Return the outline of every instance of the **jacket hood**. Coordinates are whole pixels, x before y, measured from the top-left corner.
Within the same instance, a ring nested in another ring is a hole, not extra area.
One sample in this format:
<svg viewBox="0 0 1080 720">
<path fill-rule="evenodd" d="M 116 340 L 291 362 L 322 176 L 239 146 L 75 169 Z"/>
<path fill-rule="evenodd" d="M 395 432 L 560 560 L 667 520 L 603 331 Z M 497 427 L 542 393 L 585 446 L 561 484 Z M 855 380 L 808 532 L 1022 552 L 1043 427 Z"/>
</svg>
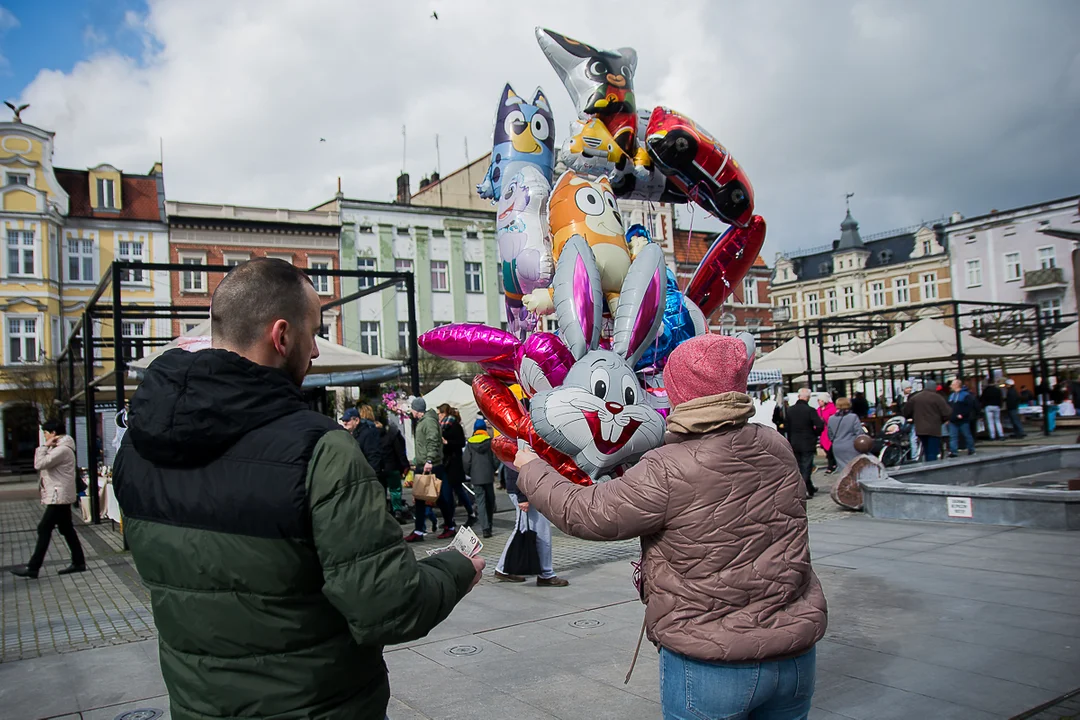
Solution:
<svg viewBox="0 0 1080 720">
<path fill-rule="evenodd" d="M 490 453 L 491 443 L 491 436 L 485 431 L 483 432 L 478 432 L 471 436 L 468 440 L 469 445 L 472 447 L 473 451 L 482 454 Z"/>
<path fill-rule="evenodd" d="M 669 433 L 675 436 L 670 440 L 677 441 L 684 439 L 686 435 L 697 435 L 741 427 L 753 416 L 755 411 L 752 399 L 744 393 L 734 391 L 694 399 L 678 406 L 667 419 L 667 428 Z"/>
<path fill-rule="evenodd" d="M 300 390 L 283 371 L 258 365 L 230 351 L 215 349 L 193 352 L 177 349 L 165 353 L 154 361 L 131 401 L 128 433 L 135 448 L 143 458 L 155 464 L 184 467 L 203 465 L 222 454 L 245 434 L 285 415 L 308 409 Z"/>
</svg>

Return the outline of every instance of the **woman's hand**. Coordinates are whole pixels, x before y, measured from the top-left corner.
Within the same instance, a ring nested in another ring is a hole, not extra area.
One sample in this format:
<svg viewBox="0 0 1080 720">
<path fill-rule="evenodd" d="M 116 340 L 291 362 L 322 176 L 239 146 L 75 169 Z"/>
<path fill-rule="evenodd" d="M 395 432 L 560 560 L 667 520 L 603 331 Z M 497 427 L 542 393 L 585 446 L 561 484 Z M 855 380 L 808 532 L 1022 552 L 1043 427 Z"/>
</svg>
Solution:
<svg viewBox="0 0 1080 720">
<path fill-rule="evenodd" d="M 529 447 L 526 446 L 519 449 L 515 457 L 514 464 L 518 469 L 522 469 L 529 462 L 539 459 L 535 452 Z"/>
<path fill-rule="evenodd" d="M 530 506 L 528 501 L 521 503 L 518 504 L 519 509 L 520 509 L 524 512 L 528 512 Z"/>
</svg>

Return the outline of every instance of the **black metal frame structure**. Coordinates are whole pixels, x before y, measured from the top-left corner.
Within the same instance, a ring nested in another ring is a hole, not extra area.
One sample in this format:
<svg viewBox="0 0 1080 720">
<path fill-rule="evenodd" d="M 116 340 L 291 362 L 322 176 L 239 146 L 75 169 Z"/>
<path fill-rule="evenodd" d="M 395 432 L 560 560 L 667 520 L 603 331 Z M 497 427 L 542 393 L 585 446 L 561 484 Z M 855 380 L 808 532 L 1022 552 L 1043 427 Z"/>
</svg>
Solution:
<svg viewBox="0 0 1080 720">
<path fill-rule="evenodd" d="M 976 318 L 996 313 L 1014 313 L 1017 321 L 1016 330 L 1008 339 L 1033 339 L 1032 345 L 1037 349 L 1037 365 L 1032 365 L 1033 376 L 1041 376 L 1045 380 L 1050 376 L 1043 343 L 1053 330 L 1047 328 L 1048 319 L 1044 317 L 1039 306 L 1034 303 L 1015 303 L 955 300 L 943 300 L 934 302 L 862 312 L 857 314 L 817 318 L 814 322 L 801 325 L 797 329 L 805 343 L 807 359 L 807 385 L 813 389 L 815 375 L 820 375 L 820 386 L 827 387 L 828 373 L 824 356 L 826 334 L 837 330 L 862 331 L 882 331 L 886 338 L 892 335 L 892 329 L 898 325 L 900 331 L 924 318 L 893 319 L 886 316 L 900 312 L 909 313 L 930 310 L 941 310 L 938 319 L 951 319 L 956 338 L 957 350 L 953 356 L 956 363 L 957 376 L 964 377 L 963 331 L 963 318 Z M 885 365 L 872 373 L 875 386 L 879 379 L 895 387 L 897 365 L 903 365 L 903 377 L 909 376 L 909 363 L 888 364 L 889 373 L 886 377 Z M 820 371 L 814 372 L 810 358 L 811 340 L 817 337 Z M 1040 393 L 1044 434 L 1049 435 L 1049 428 L 1045 394 Z M 971 376 L 979 378 L 979 359 L 972 360 Z M 1034 316 L 1024 323 L 1024 315 L 1030 312 Z M 972 306 L 973 310 L 961 311 L 962 306 Z M 1034 324 L 1033 329 L 1029 323 L 1032 319 Z"/>
<path fill-rule="evenodd" d="M 98 390 L 110 378 L 114 379 L 115 402 L 118 410 L 124 407 L 126 400 L 128 360 L 125 354 L 126 340 L 122 331 L 124 319 L 206 319 L 209 315 L 210 305 L 163 305 L 147 302 L 123 303 L 123 278 L 124 271 L 229 273 L 231 266 L 130 261 L 114 261 L 86 302 L 81 317 L 69 333 L 64 349 L 56 358 L 57 406 L 68 421 L 69 432 L 76 443 L 76 411 L 81 408 L 86 419 L 87 474 L 92 520 L 95 524 L 100 522 L 97 432 L 95 417 Z M 342 306 L 404 282 L 407 295 L 410 353 L 407 363 L 412 394 L 419 395 L 420 389 L 415 275 L 411 272 L 395 272 L 331 269 L 303 269 L 311 277 L 345 277 L 376 280 L 374 285 L 321 305 L 322 312 Z M 97 361 L 107 362 L 108 358 L 96 358 L 96 348 L 112 348 L 113 369 L 94 377 L 94 366 Z M 112 333 L 99 339 L 94 336 L 94 320 L 112 320 Z M 146 346 L 167 345 L 173 338 L 147 338 Z M 77 363 L 81 363 L 81 390 L 76 392 Z M 111 289 L 110 303 L 101 303 L 106 293 Z"/>
</svg>

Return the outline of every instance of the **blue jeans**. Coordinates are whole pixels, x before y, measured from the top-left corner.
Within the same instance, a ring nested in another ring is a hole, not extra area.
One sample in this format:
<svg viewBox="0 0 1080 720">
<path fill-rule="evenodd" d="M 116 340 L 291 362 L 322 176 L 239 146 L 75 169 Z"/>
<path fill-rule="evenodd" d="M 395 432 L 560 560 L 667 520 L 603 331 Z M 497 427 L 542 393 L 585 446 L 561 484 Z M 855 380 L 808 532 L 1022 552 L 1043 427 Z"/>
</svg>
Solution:
<svg viewBox="0 0 1080 720">
<path fill-rule="evenodd" d="M 925 436 L 918 436 L 924 448 L 924 457 L 926 461 L 936 461 L 940 453 L 941 445 L 941 437 L 927 435 Z"/>
<path fill-rule="evenodd" d="M 949 446 L 950 454 L 956 454 L 958 451 L 958 443 L 959 435 L 963 434 L 966 444 L 969 453 L 973 453 L 975 446 L 970 424 L 966 419 L 958 422 L 950 422 L 949 427 Z"/>
<path fill-rule="evenodd" d="M 1008 415 L 1013 426 L 1013 433 L 1016 438 L 1023 438 L 1025 435 L 1022 424 L 1022 419 L 1018 410 L 1014 409 L 1008 411 Z"/>
<path fill-rule="evenodd" d="M 798 657 L 784 660 L 731 664 L 699 661 L 662 648 L 660 660 L 661 703 L 664 720 L 805 720 L 810 710 L 815 680 L 816 652 L 813 648 Z"/>
</svg>

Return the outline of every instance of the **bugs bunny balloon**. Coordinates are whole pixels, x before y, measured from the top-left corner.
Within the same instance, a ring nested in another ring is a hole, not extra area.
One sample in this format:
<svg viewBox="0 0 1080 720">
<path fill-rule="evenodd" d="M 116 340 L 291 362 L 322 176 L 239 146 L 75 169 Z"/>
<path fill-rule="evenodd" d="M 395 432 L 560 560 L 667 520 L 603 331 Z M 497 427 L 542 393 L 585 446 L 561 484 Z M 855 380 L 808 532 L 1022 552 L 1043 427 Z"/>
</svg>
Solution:
<svg viewBox="0 0 1080 720">
<path fill-rule="evenodd" d="M 633 461 L 662 443 L 666 423 L 648 403 L 647 396 L 634 371 L 634 366 L 653 341 L 662 319 L 666 288 L 663 252 L 657 244 L 646 245 L 633 262 L 622 285 L 615 316 L 612 350 L 599 349 L 600 329 L 604 300 L 594 254 L 584 238 L 572 237 L 564 247 L 553 281 L 555 309 L 562 337 L 576 361 L 559 387 L 536 394 L 531 403 L 531 417 L 536 433 L 553 448 L 571 457 L 580 469 L 594 479 L 611 472 L 621 464 Z"/>
</svg>

